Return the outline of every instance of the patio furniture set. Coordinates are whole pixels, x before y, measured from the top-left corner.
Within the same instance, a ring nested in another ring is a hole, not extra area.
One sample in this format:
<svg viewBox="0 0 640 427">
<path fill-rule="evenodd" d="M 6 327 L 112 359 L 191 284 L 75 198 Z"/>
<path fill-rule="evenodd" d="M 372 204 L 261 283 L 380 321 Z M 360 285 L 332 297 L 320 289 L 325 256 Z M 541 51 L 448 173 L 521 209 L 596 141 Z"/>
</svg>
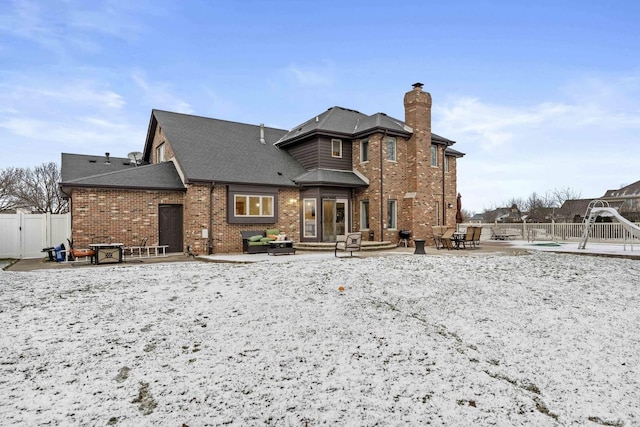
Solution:
<svg viewBox="0 0 640 427">
<path fill-rule="evenodd" d="M 482 227 L 468 226 L 464 232 L 458 231 L 454 227 L 436 226 L 432 226 L 435 249 L 458 249 L 475 248 L 479 247 L 481 234 L 482 234 Z"/>
</svg>

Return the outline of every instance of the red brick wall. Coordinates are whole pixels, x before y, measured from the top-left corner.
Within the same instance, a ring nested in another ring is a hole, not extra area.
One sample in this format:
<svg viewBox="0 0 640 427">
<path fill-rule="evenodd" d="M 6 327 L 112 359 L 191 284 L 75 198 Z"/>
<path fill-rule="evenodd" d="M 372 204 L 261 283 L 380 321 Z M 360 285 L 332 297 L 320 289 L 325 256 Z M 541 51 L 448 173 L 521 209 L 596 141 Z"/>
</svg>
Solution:
<svg viewBox="0 0 640 427">
<path fill-rule="evenodd" d="M 398 228 L 393 230 L 383 228 L 382 234 L 383 240 L 398 241 L 398 229 L 410 229 L 414 238 L 430 239 L 432 235 L 431 225 L 436 225 L 437 218 L 443 223 L 443 205 L 445 223 L 449 226 L 455 226 L 455 209 L 457 190 L 457 166 L 455 157 L 449 156 L 449 170 L 443 174 L 443 158 L 445 146 L 437 145 L 438 167 L 431 167 L 431 96 L 420 88 L 416 88 L 405 95 L 405 122 L 414 129 L 410 139 L 396 138 L 397 152 L 397 162 L 386 161 L 386 145 L 382 132 L 369 137 L 369 162 L 360 163 L 360 141 L 354 141 L 353 168 L 364 175 L 369 179 L 369 188 L 357 191 L 354 198 L 354 231 L 360 230 L 360 200 L 370 200 L 370 230 L 374 231 L 376 240 L 381 240 L 381 222 L 387 222 L 386 201 L 394 198 L 398 203 Z M 381 209 L 380 198 L 380 172 L 381 166 L 383 171 L 383 204 Z M 404 199 L 406 193 L 415 193 L 415 197 Z M 382 164 L 380 160 L 380 145 L 382 141 Z M 447 208 L 448 204 L 452 204 L 454 208 Z M 439 206 L 436 215 L 436 202 Z"/>
<path fill-rule="evenodd" d="M 242 241 L 240 232 L 244 230 L 264 230 L 270 228 L 275 228 L 286 234 L 298 242 L 300 235 L 299 220 L 299 212 L 298 201 L 299 193 L 297 189 L 281 189 L 278 194 L 278 222 L 275 224 L 270 223 L 260 224 L 227 224 L 227 193 L 226 186 L 222 185 L 214 186 L 213 199 L 213 253 L 227 253 L 242 252 Z"/>
<path fill-rule="evenodd" d="M 138 245 L 142 238 L 147 237 L 149 245 L 158 245 L 158 204 L 184 204 L 184 192 L 165 192 L 153 191 L 94 189 L 75 189 L 72 194 L 71 203 L 72 225 L 72 236 L 75 247 L 80 248 L 92 243 L 94 238 L 100 236 L 108 236 L 112 242 L 123 243 L 127 245 Z"/>
</svg>

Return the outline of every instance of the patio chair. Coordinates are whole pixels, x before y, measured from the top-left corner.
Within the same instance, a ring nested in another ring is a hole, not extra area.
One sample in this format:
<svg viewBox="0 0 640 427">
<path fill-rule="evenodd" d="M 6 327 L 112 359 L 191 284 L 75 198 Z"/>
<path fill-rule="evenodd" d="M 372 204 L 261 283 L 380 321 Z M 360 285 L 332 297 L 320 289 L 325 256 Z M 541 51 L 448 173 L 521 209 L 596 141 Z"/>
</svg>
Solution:
<svg viewBox="0 0 640 427">
<path fill-rule="evenodd" d="M 362 233 L 353 233 L 345 236 L 344 240 L 338 240 L 335 245 L 334 254 L 337 258 L 337 253 L 339 250 L 345 252 L 349 252 L 352 257 L 354 251 L 361 251 L 362 237 Z"/>
<path fill-rule="evenodd" d="M 446 227 L 438 226 L 432 226 L 432 231 L 434 243 L 435 248 L 438 249 L 443 246 L 441 241 L 444 230 L 445 231 Z"/>
<path fill-rule="evenodd" d="M 471 248 L 473 245 L 473 239 L 475 227 L 469 226 L 466 230 L 464 238 L 460 241 L 465 249 L 467 248 L 467 243 Z"/>
<path fill-rule="evenodd" d="M 473 242 L 474 247 L 479 247 L 480 243 L 480 240 L 482 232 L 482 227 L 474 227 Z"/>
<path fill-rule="evenodd" d="M 442 235 L 440 239 L 442 246 L 442 248 L 453 249 L 455 248 L 454 244 L 453 237 L 455 230 L 454 228 L 447 228 Z"/>
</svg>

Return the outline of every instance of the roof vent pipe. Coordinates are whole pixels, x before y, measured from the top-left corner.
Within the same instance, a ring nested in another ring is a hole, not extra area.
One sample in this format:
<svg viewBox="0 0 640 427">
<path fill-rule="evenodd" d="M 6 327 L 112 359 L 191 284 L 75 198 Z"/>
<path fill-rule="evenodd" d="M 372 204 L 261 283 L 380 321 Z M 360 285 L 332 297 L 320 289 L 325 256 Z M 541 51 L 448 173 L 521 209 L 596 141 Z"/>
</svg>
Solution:
<svg viewBox="0 0 640 427">
<path fill-rule="evenodd" d="M 108 152 L 105 153 L 106 161 L 105 159 L 105 164 L 110 164 L 110 153 Z"/>
<path fill-rule="evenodd" d="M 266 144 L 265 138 L 264 125 L 265 124 L 260 124 L 260 143 L 262 144 Z"/>
</svg>

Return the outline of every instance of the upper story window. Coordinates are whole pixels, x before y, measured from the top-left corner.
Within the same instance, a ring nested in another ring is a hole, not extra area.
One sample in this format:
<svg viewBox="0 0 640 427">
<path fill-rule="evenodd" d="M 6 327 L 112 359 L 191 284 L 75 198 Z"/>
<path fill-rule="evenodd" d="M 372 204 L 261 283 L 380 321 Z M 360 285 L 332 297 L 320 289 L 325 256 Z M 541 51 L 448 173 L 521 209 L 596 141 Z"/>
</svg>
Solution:
<svg viewBox="0 0 640 427">
<path fill-rule="evenodd" d="M 397 159 L 396 152 L 396 138 L 392 137 L 388 137 L 387 140 L 387 151 L 386 149 L 387 156 L 387 160 L 394 161 L 398 160 Z"/>
<path fill-rule="evenodd" d="M 437 146 L 433 145 L 431 145 L 431 166 L 436 167 L 438 166 L 437 150 Z"/>
<path fill-rule="evenodd" d="M 444 168 L 445 172 L 448 172 L 449 170 L 449 156 L 444 155 Z"/>
<path fill-rule="evenodd" d="M 369 161 L 369 140 L 361 140 L 360 149 L 360 160 L 361 162 L 365 162 Z"/>
<path fill-rule="evenodd" d="M 164 162 L 165 160 L 165 143 L 163 142 L 157 147 L 156 152 L 156 163 Z"/>
<path fill-rule="evenodd" d="M 339 158 L 343 157 L 342 156 L 342 140 L 338 139 L 333 139 L 331 140 L 332 148 L 332 157 Z"/>
</svg>

